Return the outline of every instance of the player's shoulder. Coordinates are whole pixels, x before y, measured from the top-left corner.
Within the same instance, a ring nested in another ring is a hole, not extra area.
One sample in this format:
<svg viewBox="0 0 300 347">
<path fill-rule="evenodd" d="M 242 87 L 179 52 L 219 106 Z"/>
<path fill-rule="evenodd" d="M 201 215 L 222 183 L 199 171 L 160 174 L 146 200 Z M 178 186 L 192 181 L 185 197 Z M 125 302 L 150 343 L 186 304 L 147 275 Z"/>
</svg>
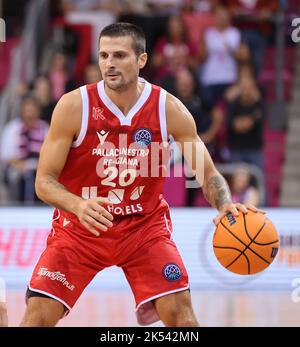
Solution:
<svg viewBox="0 0 300 347">
<path fill-rule="evenodd" d="M 69 92 L 63 95 L 58 102 L 54 110 L 51 121 L 51 129 L 57 129 L 57 127 L 71 130 L 73 132 L 77 133 L 80 128 L 81 124 L 82 108 L 82 103 L 81 94 L 79 88 Z"/>
<path fill-rule="evenodd" d="M 187 108 L 181 100 L 180 100 L 174 95 L 170 93 L 167 93 L 166 102 L 166 116 L 168 132 L 174 136 L 175 136 L 184 132 L 190 127 L 194 132 L 195 125 L 193 117 Z"/>
<path fill-rule="evenodd" d="M 82 101 L 80 90 L 78 87 L 77 89 L 76 89 L 64 94 L 59 100 L 57 105 L 69 108 L 73 108 L 73 109 L 77 107 L 81 107 Z"/>
<path fill-rule="evenodd" d="M 166 94 L 166 111 L 167 113 L 182 112 L 185 107 L 184 106 L 182 102 L 174 95 L 168 92 Z"/>
</svg>

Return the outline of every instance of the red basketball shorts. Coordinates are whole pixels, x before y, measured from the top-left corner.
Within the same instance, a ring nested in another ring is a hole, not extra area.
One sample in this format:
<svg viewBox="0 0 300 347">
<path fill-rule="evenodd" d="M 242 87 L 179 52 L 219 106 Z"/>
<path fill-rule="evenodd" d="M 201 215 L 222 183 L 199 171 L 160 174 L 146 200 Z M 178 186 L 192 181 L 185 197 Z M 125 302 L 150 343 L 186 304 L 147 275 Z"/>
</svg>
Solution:
<svg viewBox="0 0 300 347">
<path fill-rule="evenodd" d="M 63 212 L 54 223 L 54 227 L 47 240 L 47 246 L 34 269 L 29 286 L 30 291 L 44 294 L 61 302 L 69 310 L 73 307 L 83 291 L 92 280 L 97 273 L 106 268 L 115 265 L 122 268 L 134 295 L 136 303 L 136 311 L 139 324 L 144 325 L 151 324 L 159 319 L 153 304 L 152 300 L 169 294 L 189 289 L 188 276 L 184 264 L 174 242 L 171 238 L 172 226 L 167 205 L 163 200 L 160 207 L 151 213 L 143 216 L 133 216 L 115 220 L 112 228 L 107 232 L 101 232 L 100 237 L 96 237 L 84 228 L 75 227 L 72 222 L 66 224 Z"/>
</svg>

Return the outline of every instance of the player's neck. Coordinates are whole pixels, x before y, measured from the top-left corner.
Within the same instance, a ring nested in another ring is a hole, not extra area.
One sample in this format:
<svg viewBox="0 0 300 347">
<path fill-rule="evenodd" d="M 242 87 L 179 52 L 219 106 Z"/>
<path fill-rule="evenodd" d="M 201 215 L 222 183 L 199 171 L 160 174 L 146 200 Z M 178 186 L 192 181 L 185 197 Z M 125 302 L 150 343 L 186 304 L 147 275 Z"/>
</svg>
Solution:
<svg viewBox="0 0 300 347">
<path fill-rule="evenodd" d="M 145 84 L 143 83 L 138 83 L 138 79 L 136 82 L 131 85 L 128 89 L 121 91 L 116 91 L 109 88 L 105 84 L 105 91 L 107 95 L 111 100 L 122 112 L 125 116 L 128 114 L 131 109 L 136 103 L 140 96 L 143 91 Z"/>
</svg>

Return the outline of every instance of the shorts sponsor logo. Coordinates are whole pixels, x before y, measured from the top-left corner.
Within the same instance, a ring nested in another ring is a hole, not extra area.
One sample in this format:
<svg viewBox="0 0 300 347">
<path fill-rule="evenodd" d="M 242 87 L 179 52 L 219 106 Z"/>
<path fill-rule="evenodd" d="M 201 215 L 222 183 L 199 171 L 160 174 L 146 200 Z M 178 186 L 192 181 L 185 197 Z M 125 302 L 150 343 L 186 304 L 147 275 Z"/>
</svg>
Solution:
<svg viewBox="0 0 300 347">
<path fill-rule="evenodd" d="M 75 286 L 69 283 L 66 278 L 65 275 L 58 271 L 56 272 L 49 271 L 47 268 L 43 267 L 42 266 L 39 270 L 38 275 L 43 277 L 47 277 L 51 279 L 52 281 L 56 281 L 60 282 L 70 290 L 73 291 L 75 287 Z"/>
<path fill-rule="evenodd" d="M 141 146 L 146 147 L 151 144 L 152 140 L 152 134 L 150 130 L 145 128 L 141 128 L 136 131 L 134 135 L 134 140 L 137 144 Z"/>
<path fill-rule="evenodd" d="M 182 273 L 179 266 L 178 265 L 173 263 L 168 263 L 170 264 L 165 265 L 163 269 L 163 274 L 166 280 L 171 281 L 176 281 L 180 279 L 182 277 Z"/>
</svg>

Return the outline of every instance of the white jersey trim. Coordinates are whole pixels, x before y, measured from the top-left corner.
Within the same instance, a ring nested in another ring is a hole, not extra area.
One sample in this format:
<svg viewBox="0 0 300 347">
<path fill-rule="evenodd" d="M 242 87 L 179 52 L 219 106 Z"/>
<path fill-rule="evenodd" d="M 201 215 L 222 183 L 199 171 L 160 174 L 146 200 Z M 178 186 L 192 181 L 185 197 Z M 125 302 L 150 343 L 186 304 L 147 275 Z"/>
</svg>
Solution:
<svg viewBox="0 0 300 347">
<path fill-rule="evenodd" d="M 166 98 L 167 94 L 166 90 L 165 90 L 161 88 L 160 92 L 159 101 L 159 113 L 160 125 L 162 140 L 166 142 L 168 142 L 167 124 L 166 117 Z"/>
<path fill-rule="evenodd" d="M 135 104 L 130 110 L 126 116 L 123 113 L 118 107 L 108 96 L 105 91 L 104 84 L 103 80 L 99 82 L 97 86 L 98 92 L 100 98 L 108 109 L 119 119 L 121 125 L 127 126 L 131 126 L 131 122 L 133 118 L 143 106 L 151 94 L 152 88 L 151 84 L 145 80 L 139 77 L 139 82 L 145 83 L 144 88 L 139 98 Z"/>
<path fill-rule="evenodd" d="M 181 288 L 165 292 L 159 294 L 149 298 L 143 301 L 138 304 L 135 310 L 137 313 L 141 306 L 148 302 L 161 297 L 171 294 L 187 290 L 191 287 L 188 284 L 188 286 Z"/>
<path fill-rule="evenodd" d="M 81 86 L 80 89 L 82 100 L 82 116 L 81 127 L 79 135 L 77 139 L 73 142 L 72 147 L 79 147 L 80 145 L 83 141 L 85 137 L 87 130 L 88 125 L 89 109 L 89 101 L 88 97 L 87 88 L 86 86 Z"/>
<path fill-rule="evenodd" d="M 164 216 L 166 227 L 169 233 L 172 234 L 172 233 L 169 227 L 168 222 L 166 215 L 166 213 L 164 213 Z"/>
<path fill-rule="evenodd" d="M 33 288 L 29 286 L 28 287 L 31 291 L 46 295 L 47 296 L 58 301 L 64 305 L 69 311 L 71 311 L 71 307 L 64 301 L 56 296 L 49 293 L 48 292 Z"/>
</svg>

